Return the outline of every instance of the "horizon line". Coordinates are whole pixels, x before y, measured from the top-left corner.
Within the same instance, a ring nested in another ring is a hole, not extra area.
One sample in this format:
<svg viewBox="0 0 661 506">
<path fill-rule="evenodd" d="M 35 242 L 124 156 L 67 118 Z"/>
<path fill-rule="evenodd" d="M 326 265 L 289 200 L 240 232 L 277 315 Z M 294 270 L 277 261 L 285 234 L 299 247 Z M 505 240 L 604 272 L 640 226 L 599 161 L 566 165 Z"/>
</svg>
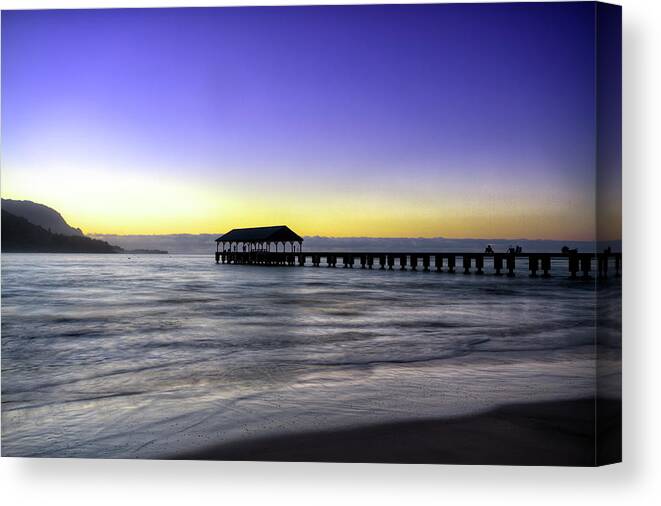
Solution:
<svg viewBox="0 0 661 506">
<path fill-rule="evenodd" d="M 489 241 L 551 241 L 560 242 L 564 241 L 571 242 L 613 242 L 622 241 L 622 238 L 612 239 L 581 239 L 553 238 L 549 239 L 518 237 L 511 238 L 505 237 L 457 237 L 435 236 L 335 236 L 313 235 L 302 235 L 303 238 L 334 239 L 340 240 L 345 239 L 391 240 L 466 240 Z M 164 233 L 166 234 L 151 233 L 121 234 L 113 233 L 89 232 L 84 235 L 93 236 L 139 237 L 143 237 L 188 236 L 222 236 L 225 232 L 202 232 L 198 233 L 184 232 Z"/>
</svg>

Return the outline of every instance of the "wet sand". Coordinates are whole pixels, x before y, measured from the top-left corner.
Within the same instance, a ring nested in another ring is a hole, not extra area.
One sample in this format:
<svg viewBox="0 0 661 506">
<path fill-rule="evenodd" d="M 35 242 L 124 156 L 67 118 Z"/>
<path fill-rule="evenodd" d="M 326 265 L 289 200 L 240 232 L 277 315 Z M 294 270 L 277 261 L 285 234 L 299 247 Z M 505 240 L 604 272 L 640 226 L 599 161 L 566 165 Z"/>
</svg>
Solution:
<svg viewBox="0 0 661 506">
<path fill-rule="evenodd" d="M 598 402 L 600 450 L 595 452 L 595 404 L 593 399 L 510 405 L 477 415 L 457 418 L 396 422 L 331 431 L 309 432 L 262 438 L 241 442 L 223 444 L 187 454 L 170 456 L 175 459 L 215 460 L 350 462 L 477 464 L 569 466 L 591 466 L 616 462 L 621 459 L 621 401 L 603 399 Z"/>
</svg>

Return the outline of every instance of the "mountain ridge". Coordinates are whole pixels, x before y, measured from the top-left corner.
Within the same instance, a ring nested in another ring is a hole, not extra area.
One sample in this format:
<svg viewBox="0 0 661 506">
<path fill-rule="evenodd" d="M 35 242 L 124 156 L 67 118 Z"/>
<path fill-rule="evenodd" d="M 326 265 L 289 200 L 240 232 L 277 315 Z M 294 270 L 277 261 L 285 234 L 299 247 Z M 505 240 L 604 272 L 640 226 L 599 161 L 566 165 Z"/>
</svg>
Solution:
<svg viewBox="0 0 661 506">
<path fill-rule="evenodd" d="M 26 200 L 1 199 L 2 215 L 2 252 L 27 253 L 31 252 L 74 253 L 118 253 L 141 254 L 168 254 L 165 250 L 140 247 L 127 249 L 111 244 L 106 240 L 85 236 L 80 228 L 75 228 L 69 225 L 58 211 L 45 205 Z"/>
<path fill-rule="evenodd" d="M 75 235 L 56 234 L 30 222 L 23 217 L 16 216 L 2 208 L 1 214 L 2 234 L 1 249 L 2 253 L 122 253 L 123 249 L 101 240 Z"/>
<path fill-rule="evenodd" d="M 54 234 L 59 234 L 67 236 L 73 236 L 84 237 L 85 235 L 81 229 L 70 226 L 58 211 L 48 206 L 28 200 L 15 200 L 2 198 L 1 203 L 2 209 L 15 216 L 26 219 L 28 222 Z"/>
</svg>

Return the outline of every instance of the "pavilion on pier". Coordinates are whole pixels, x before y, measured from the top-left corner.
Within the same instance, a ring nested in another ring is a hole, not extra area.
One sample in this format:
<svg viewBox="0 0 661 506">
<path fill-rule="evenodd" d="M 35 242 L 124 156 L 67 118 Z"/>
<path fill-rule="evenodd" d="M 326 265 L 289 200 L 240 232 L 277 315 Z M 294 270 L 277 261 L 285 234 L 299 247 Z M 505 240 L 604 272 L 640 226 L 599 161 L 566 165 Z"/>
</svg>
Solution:
<svg viewBox="0 0 661 506">
<path fill-rule="evenodd" d="M 291 252 L 301 252 L 302 248 L 303 238 L 294 232 L 289 227 L 283 226 L 254 227 L 250 228 L 237 228 L 230 231 L 216 239 L 217 247 L 216 252 L 280 252 L 285 252 L 288 250 Z"/>
</svg>

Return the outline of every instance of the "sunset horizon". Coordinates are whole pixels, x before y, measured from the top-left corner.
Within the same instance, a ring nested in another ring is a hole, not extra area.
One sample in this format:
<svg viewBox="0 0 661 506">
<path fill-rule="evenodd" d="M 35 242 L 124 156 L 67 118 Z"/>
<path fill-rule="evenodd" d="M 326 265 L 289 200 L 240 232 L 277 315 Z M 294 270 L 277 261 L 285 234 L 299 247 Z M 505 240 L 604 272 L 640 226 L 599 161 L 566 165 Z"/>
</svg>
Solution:
<svg viewBox="0 0 661 506">
<path fill-rule="evenodd" d="M 61 214 L 67 223 L 75 228 L 79 228 L 88 236 L 150 236 L 173 235 L 211 235 L 223 233 L 234 228 L 271 226 L 276 225 L 286 225 L 301 232 L 302 236 L 344 239 L 358 238 L 387 239 L 442 239 L 465 240 L 518 240 L 541 241 L 575 241 L 579 242 L 604 241 L 621 241 L 621 237 L 596 238 L 596 232 L 593 236 L 584 238 L 580 237 L 562 236 L 553 237 L 514 235 L 471 235 L 463 234 L 453 235 L 441 233 L 413 234 L 405 232 L 420 229 L 419 225 L 408 223 L 402 225 L 401 234 L 394 233 L 390 235 L 369 232 L 375 230 L 382 230 L 378 227 L 368 227 L 362 230 L 359 225 L 354 225 L 352 229 L 355 233 L 348 235 L 334 233 L 332 228 L 323 233 L 312 231 L 308 232 L 308 228 L 296 225 L 297 220 L 293 219 L 289 222 L 281 222 L 265 217 L 261 222 L 250 219 L 242 219 L 238 218 L 225 226 L 220 225 L 213 229 L 196 228 L 184 230 L 180 229 L 166 229 L 154 231 L 150 229 L 130 231 L 120 223 L 113 225 L 118 228 L 110 231 L 100 230 L 93 227 L 87 228 L 81 225 L 77 218 L 70 218 L 66 212 L 61 212 L 61 207 L 26 197 L 2 195 L 2 199 L 31 202 L 47 206 Z M 465 227 L 460 230 L 471 230 L 471 227 Z M 216 220 L 219 224 L 223 220 Z"/>
</svg>

